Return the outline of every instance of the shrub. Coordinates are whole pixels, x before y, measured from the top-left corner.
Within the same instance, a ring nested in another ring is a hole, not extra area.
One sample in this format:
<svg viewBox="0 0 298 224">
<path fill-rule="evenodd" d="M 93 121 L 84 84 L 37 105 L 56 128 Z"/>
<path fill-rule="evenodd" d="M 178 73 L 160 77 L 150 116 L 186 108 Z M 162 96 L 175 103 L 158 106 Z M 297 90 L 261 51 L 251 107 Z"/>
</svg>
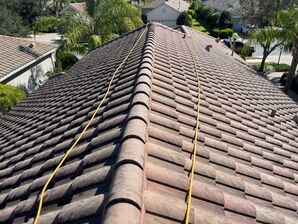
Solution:
<svg viewBox="0 0 298 224">
<path fill-rule="evenodd" d="M 216 38 L 218 38 L 220 36 L 219 33 L 219 28 L 213 28 L 210 33 L 210 35 Z"/>
<path fill-rule="evenodd" d="M 62 70 L 67 70 L 78 61 L 78 58 L 73 54 L 69 52 L 64 52 L 61 56 L 60 61 Z"/>
<path fill-rule="evenodd" d="M 227 29 L 220 29 L 219 32 L 219 36 L 221 39 L 225 39 L 231 37 L 232 37 L 233 33 L 233 30 L 229 28 L 225 28 Z"/>
<path fill-rule="evenodd" d="M 212 27 L 216 27 L 218 23 L 220 15 L 220 14 L 219 12 L 215 12 L 211 14 L 207 20 L 207 21 L 210 25 Z"/>
<path fill-rule="evenodd" d="M 197 19 L 202 19 L 206 20 L 212 15 L 213 11 L 211 7 L 204 5 L 206 6 L 201 7 L 203 8 L 198 9 L 197 14 Z"/>
<path fill-rule="evenodd" d="M 182 25 L 191 26 L 192 22 L 192 17 L 186 12 L 182 12 L 177 19 L 177 25 Z"/>
<path fill-rule="evenodd" d="M 247 57 L 252 55 L 253 54 L 252 47 L 250 45 L 246 44 L 244 44 L 244 46 L 240 49 L 240 53 L 239 51 L 241 57 L 244 59 Z"/>
<path fill-rule="evenodd" d="M 266 63 L 265 66 L 265 72 L 285 72 L 289 71 L 290 67 L 290 65 L 281 63 L 282 64 L 272 63 Z M 250 66 L 256 70 L 260 67 L 260 63 L 255 63 Z M 286 75 L 285 73 L 281 79 L 282 80 L 286 80 Z"/>
<path fill-rule="evenodd" d="M 195 11 L 190 9 L 187 11 L 189 15 L 193 18 L 195 17 Z"/>
<path fill-rule="evenodd" d="M 2 84 L 0 84 L 0 116 L 8 112 L 12 107 L 16 105 L 20 102 L 25 98 L 25 94 L 21 88 L 16 87 L 8 85 Z"/>
<path fill-rule="evenodd" d="M 290 67 L 290 65 L 282 63 L 279 64 L 275 63 L 267 63 L 266 66 L 266 70 L 277 72 L 285 72 L 289 71 Z"/>
<path fill-rule="evenodd" d="M 101 42 L 101 37 L 97 35 L 92 35 L 91 37 L 90 35 L 88 42 L 88 46 L 89 50 L 93 50 L 94 49 L 98 46 L 101 45 L 102 41 Z"/>
<path fill-rule="evenodd" d="M 233 24 L 232 22 L 231 15 L 228 11 L 223 11 L 220 15 L 218 23 L 218 26 L 221 28 L 232 28 Z"/>
<path fill-rule="evenodd" d="M 191 2 L 190 9 L 194 9 L 192 10 L 197 11 L 201 6 L 202 8 L 202 4 L 201 0 L 192 0 Z"/>
</svg>

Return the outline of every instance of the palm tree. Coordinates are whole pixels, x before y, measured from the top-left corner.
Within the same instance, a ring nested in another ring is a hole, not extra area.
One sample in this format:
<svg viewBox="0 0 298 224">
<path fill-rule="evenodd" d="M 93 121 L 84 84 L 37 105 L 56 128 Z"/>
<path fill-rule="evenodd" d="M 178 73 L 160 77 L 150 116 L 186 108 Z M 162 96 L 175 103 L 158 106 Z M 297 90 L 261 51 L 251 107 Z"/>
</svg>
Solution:
<svg viewBox="0 0 298 224">
<path fill-rule="evenodd" d="M 277 19 L 280 24 L 282 31 L 280 38 L 281 40 L 285 41 L 286 45 L 288 46 L 292 46 L 292 55 L 293 57 L 288 75 L 286 84 L 285 88 L 285 92 L 287 92 L 290 88 L 295 77 L 298 61 L 298 8 L 289 8 L 291 9 L 279 11 Z"/>
<path fill-rule="evenodd" d="M 49 29 L 54 27 L 59 28 L 63 31 L 62 40 L 62 47 L 65 50 L 76 51 L 74 52 L 84 53 L 89 50 L 91 50 L 102 43 L 114 38 L 117 36 L 134 29 L 143 24 L 141 17 L 141 13 L 140 9 L 124 0 L 112 0 L 100 1 L 92 0 L 87 2 L 87 13 L 72 13 L 58 17 L 52 16 L 42 17 L 37 20 L 34 27 L 35 32 Z M 83 43 L 89 43 L 87 45 Z"/>
<path fill-rule="evenodd" d="M 267 58 L 275 49 L 283 44 L 284 40 L 281 40 L 280 37 L 281 29 L 276 27 L 264 27 L 266 28 L 261 28 L 255 29 L 252 33 L 249 38 L 252 43 L 259 44 L 263 49 L 263 55 L 261 63 L 259 69 L 260 72 L 264 72 L 265 64 Z"/>
</svg>

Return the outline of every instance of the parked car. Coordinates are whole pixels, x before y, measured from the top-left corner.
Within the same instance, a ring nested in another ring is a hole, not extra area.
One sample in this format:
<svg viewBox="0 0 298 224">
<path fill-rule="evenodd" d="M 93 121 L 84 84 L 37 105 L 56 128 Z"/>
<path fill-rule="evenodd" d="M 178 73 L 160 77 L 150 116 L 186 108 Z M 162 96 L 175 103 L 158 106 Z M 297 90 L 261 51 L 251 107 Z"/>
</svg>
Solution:
<svg viewBox="0 0 298 224">
<path fill-rule="evenodd" d="M 240 54 L 242 49 L 246 44 L 247 47 L 247 45 L 243 39 L 241 38 L 237 38 L 235 42 L 235 52 L 238 54 Z M 248 56 L 253 56 L 251 55 L 255 52 L 255 48 L 251 46 L 248 46 L 247 55 Z M 222 40 L 224 44 L 230 48 L 231 48 L 231 41 L 233 41 L 229 38 Z"/>
</svg>

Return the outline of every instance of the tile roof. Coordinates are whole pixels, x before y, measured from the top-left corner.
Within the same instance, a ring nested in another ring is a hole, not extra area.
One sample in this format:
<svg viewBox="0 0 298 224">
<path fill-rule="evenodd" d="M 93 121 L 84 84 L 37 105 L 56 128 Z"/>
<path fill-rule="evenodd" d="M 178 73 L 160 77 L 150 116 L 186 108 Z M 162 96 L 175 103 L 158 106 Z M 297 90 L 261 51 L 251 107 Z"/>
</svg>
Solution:
<svg viewBox="0 0 298 224">
<path fill-rule="evenodd" d="M 84 2 L 80 2 L 82 3 L 69 3 L 69 7 L 70 7 L 75 10 L 79 12 L 85 12 L 86 10 L 86 3 Z"/>
<path fill-rule="evenodd" d="M 147 4 L 146 4 L 141 8 L 145 9 L 154 9 L 162 5 L 167 0 L 155 0 L 151 2 Z"/>
<path fill-rule="evenodd" d="M 142 8 L 145 9 L 149 10 L 150 9 L 155 9 L 159 7 L 164 4 L 165 4 L 172 8 L 181 12 L 186 11 L 187 11 L 189 7 L 189 3 L 187 1 L 181 0 L 155 0 L 143 6 Z"/>
<path fill-rule="evenodd" d="M 19 68 L 29 63 L 57 48 L 56 46 L 42 43 L 37 43 L 36 41 L 34 48 L 28 50 L 29 45 L 35 41 L 29 39 L 12 37 L 8 36 L 0 35 L 0 79 Z"/>
<path fill-rule="evenodd" d="M 198 87 L 191 54 L 199 66 L 199 78 L 201 85 L 200 126 L 191 215 L 191 223 L 229 224 L 244 223 L 298 223 L 298 126 L 292 119 L 298 112 L 298 105 L 267 80 L 257 74 L 241 61 L 230 56 L 227 49 L 213 39 L 190 29 L 185 29 L 189 36 L 158 24 L 150 24 L 148 28 L 142 27 L 94 50 L 72 67 L 68 74 L 55 76 L 0 120 L 0 223 L 32 223 L 36 210 L 38 194 L 51 172 L 89 119 L 106 89 L 111 74 L 121 62 L 142 31 L 146 29 L 146 34 L 141 40 L 116 78 L 104 106 L 81 141 L 59 171 L 47 192 L 39 223 L 181 223 L 185 217 L 187 192 L 189 187 L 189 171 L 191 166 Z M 272 108 L 278 109 L 275 117 L 270 117 Z M 206 45 L 213 45 L 209 52 L 205 49 Z"/>
<path fill-rule="evenodd" d="M 226 1 L 218 0 L 205 0 L 207 1 L 203 1 L 203 3 L 212 7 L 218 10 L 223 11 L 225 10 L 230 12 L 233 13 L 241 13 L 241 7 L 240 0 L 224 0 Z"/>
<path fill-rule="evenodd" d="M 187 11 L 189 7 L 189 3 L 187 1 L 181 0 L 169 0 L 165 2 L 165 4 L 176 10 L 180 12 Z"/>
</svg>

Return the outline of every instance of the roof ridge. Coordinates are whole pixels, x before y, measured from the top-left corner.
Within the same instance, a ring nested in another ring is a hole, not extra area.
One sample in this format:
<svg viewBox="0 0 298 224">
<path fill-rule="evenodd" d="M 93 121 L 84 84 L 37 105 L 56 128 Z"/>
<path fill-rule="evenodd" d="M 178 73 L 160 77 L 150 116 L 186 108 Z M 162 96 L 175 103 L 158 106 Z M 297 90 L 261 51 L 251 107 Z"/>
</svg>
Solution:
<svg viewBox="0 0 298 224">
<path fill-rule="evenodd" d="M 110 189 L 110 198 L 108 198 L 105 206 L 106 210 L 103 213 L 103 219 L 104 223 L 122 223 L 124 217 L 131 221 L 130 223 L 134 223 L 139 220 L 142 208 L 143 174 L 145 151 L 145 145 L 147 137 L 149 118 L 151 84 L 153 68 L 154 53 L 155 25 L 150 23 L 142 59 L 135 87 L 129 113 L 127 119 L 127 127 L 124 131 L 120 148 Z M 118 209 L 123 207 L 124 203 L 129 206 L 124 209 Z M 127 212 L 128 208 L 131 212 Z M 128 216 L 129 213 L 131 217 Z"/>
</svg>

